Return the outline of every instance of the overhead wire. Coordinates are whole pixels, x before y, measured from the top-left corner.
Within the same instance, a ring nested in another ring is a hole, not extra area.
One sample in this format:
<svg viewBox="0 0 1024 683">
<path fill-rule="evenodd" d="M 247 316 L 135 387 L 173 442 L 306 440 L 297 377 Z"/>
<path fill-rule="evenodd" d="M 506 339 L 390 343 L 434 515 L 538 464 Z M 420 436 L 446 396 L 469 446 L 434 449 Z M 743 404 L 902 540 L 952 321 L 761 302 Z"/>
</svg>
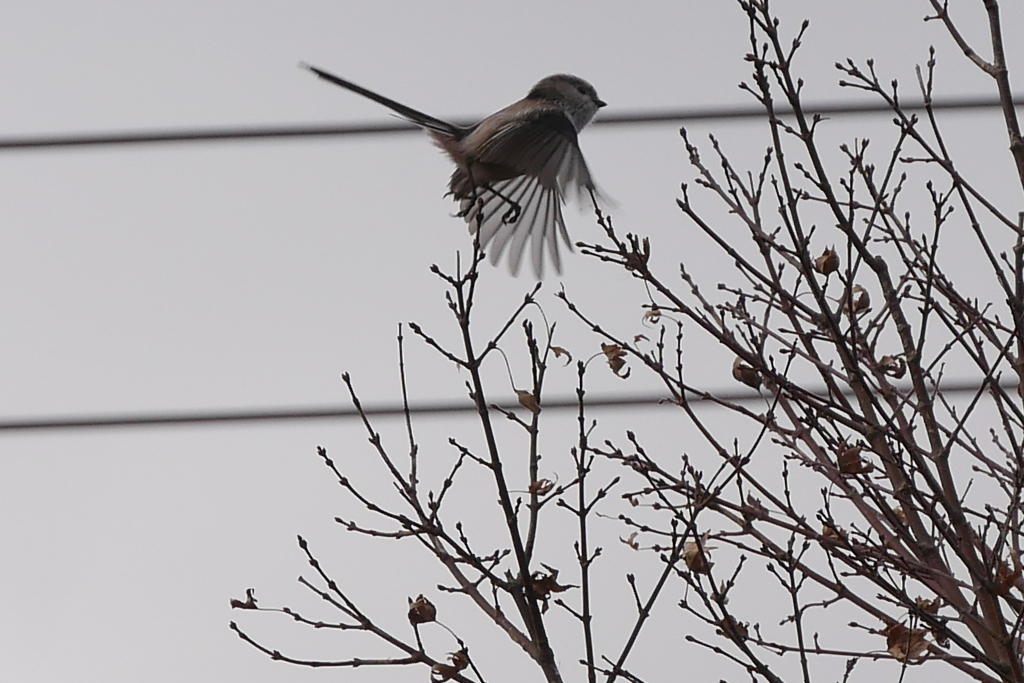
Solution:
<svg viewBox="0 0 1024 683">
<path fill-rule="evenodd" d="M 32 150 L 107 146 L 315 138 L 409 133 L 420 130 L 416 125 L 400 120 L 389 122 L 340 124 L 317 123 L 284 125 L 245 126 L 86 133 L 33 135 L 0 137 L 0 151 Z M 765 117 L 764 108 L 752 106 L 697 107 L 681 109 L 645 110 L 602 115 L 589 125 L 599 127 L 649 125 L 715 120 L 737 120 Z M 803 108 L 807 115 L 836 116 L 892 113 L 892 109 L 883 102 L 823 103 L 807 103 Z M 934 101 L 931 106 L 934 111 L 966 111 L 1001 107 L 1000 99 L 989 96 L 970 96 Z M 901 110 L 909 113 L 925 111 L 924 102 L 901 103 Z M 781 108 L 775 113 L 780 116 L 792 115 L 792 110 Z M 476 121 L 456 120 L 455 125 L 470 125 Z M 1016 104 L 1024 102 L 1022 96 L 1013 98 Z"/>
<path fill-rule="evenodd" d="M 263 422 L 290 422 L 331 419 L 382 418 L 403 417 L 407 412 L 411 416 L 431 416 L 476 413 L 477 408 L 471 400 L 412 404 L 407 408 L 400 404 L 369 405 L 361 408 L 333 406 L 283 408 L 263 408 L 173 412 L 129 413 L 85 416 L 47 417 L 30 417 L 0 420 L 0 433 L 29 432 L 60 430 L 228 424 Z M 585 398 L 585 409 L 624 409 L 676 404 L 665 395 L 650 395 Z M 773 398 L 748 389 L 709 392 L 705 395 L 692 394 L 687 399 L 694 407 L 717 406 L 723 403 L 769 403 Z M 975 393 L 983 389 L 976 382 L 945 382 L 940 388 L 942 395 Z M 577 398 L 557 398 L 541 401 L 540 408 L 545 411 L 579 410 Z M 502 407 L 505 411 L 516 409 L 518 405 L 511 403 Z M 1002 387 L 1012 394 L 1017 387 Z M 909 394 L 911 388 L 907 387 L 900 390 Z"/>
<path fill-rule="evenodd" d="M 467 401 L 404 406 L 386 405 L 357 409 L 332 406 L 285 408 L 268 408 L 66 416 L 40 416 L 0 420 L 0 433 L 58 430 L 290 421 L 368 417 L 392 417 L 406 415 L 438 415 L 475 411 L 475 407 Z M 301 124 L 277 126 L 247 126 L 119 132 L 0 137 L 0 152 L 83 147 L 309 138 L 396 134 L 419 131 L 415 125 L 402 121 L 381 123 L 325 124 Z M 736 120 L 765 117 L 764 109 L 756 106 L 729 106 L 628 112 L 604 115 L 593 122 L 592 126 L 650 125 L 711 120 Z M 836 116 L 893 113 L 887 104 L 874 102 L 806 104 L 803 109 L 807 115 Z M 954 98 L 932 102 L 931 109 L 944 111 L 966 111 L 1000 107 L 1000 99 L 986 96 Z M 648 396 L 593 398 L 584 402 L 587 408 L 627 408 L 667 403 L 664 396 Z M 765 400 L 762 396 L 746 392 L 726 391 L 713 394 L 713 399 L 696 396 L 690 399 L 695 405 Z M 542 403 L 545 410 L 578 409 L 577 399 L 557 399 Z M 980 387 L 966 383 L 954 383 L 942 387 L 944 393 L 976 392 Z M 901 110 L 908 113 L 925 111 L 924 102 L 901 104 Z M 779 109 L 778 116 L 792 115 L 792 110 Z M 1024 97 L 1014 97 L 1015 103 L 1024 102 Z M 459 125 L 470 125 L 469 121 L 455 121 Z"/>
</svg>

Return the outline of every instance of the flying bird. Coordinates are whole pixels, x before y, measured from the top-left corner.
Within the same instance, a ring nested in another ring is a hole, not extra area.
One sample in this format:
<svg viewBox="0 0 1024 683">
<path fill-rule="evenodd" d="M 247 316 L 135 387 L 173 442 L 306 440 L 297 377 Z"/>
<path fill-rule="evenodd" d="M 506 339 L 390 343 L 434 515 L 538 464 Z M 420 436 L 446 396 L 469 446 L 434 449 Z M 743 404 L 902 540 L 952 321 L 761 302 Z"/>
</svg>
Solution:
<svg viewBox="0 0 1024 683">
<path fill-rule="evenodd" d="M 410 122 L 425 129 L 456 166 L 449 181 L 448 192 L 459 204 L 458 216 L 464 218 L 472 232 L 479 232 L 479 245 L 490 252 L 490 261 L 496 265 L 507 248 L 510 272 L 517 274 L 528 247 L 535 275 L 542 278 L 546 251 L 556 272 L 561 273 L 560 239 L 572 251 L 561 208 L 570 189 L 581 199 L 587 194 L 597 207 L 599 195 L 578 143 L 578 134 L 605 103 L 598 96 L 593 86 L 577 76 L 558 74 L 540 80 L 525 97 L 469 127 L 458 126 L 423 113 L 311 65 L 302 64 L 319 77 L 379 103 Z"/>
</svg>

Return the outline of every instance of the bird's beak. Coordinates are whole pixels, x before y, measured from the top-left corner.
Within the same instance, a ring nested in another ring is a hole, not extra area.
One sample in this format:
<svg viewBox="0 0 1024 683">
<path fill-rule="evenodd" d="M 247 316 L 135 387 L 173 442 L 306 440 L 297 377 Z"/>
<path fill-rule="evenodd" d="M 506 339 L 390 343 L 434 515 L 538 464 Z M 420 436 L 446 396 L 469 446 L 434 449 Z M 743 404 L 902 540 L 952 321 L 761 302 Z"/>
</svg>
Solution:
<svg viewBox="0 0 1024 683">
<path fill-rule="evenodd" d="M 598 107 L 599 108 L 604 107 L 608 104 L 607 103 L 599 99 L 595 101 L 595 102 Z"/>
</svg>

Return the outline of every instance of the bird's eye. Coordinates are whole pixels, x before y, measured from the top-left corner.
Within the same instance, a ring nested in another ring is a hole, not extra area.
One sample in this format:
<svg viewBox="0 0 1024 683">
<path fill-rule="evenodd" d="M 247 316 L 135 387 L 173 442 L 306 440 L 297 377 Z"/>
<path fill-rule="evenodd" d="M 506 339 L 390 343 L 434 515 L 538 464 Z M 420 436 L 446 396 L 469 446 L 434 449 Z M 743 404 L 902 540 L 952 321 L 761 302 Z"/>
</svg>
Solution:
<svg viewBox="0 0 1024 683">
<path fill-rule="evenodd" d="M 577 86 L 577 89 L 580 94 L 587 95 L 587 91 L 585 87 L 581 85 L 582 86 Z"/>
</svg>

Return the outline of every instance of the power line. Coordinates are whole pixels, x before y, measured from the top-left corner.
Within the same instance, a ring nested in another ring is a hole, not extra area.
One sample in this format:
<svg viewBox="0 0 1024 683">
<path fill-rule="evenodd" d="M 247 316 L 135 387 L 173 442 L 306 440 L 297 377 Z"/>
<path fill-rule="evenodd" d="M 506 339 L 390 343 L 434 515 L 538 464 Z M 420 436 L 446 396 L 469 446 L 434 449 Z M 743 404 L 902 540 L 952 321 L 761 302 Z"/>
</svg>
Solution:
<svg viewBox="0 0 1024 683">
<path fill-rule="evenodd" d="M 249 126 L 100 133 L 62 134 L 0 138 L 0 151 L 149 144 L 328 137 L 406 133 L 421 130 L 415 126 L 403 121 L 382 123 L 328 124 L 301 124 L 278 126 Z M 764 118 L 764 109 L 756 106 L 702 107 L 668 110 L 652 110 L 602 115 L 591 126 L 645 125 L 717 120 Z M 804 107 L 806 113 L 834 116 L 893 113 L 883 102 L 850 103 L 825 103 L 809 104 Z M 999 98 L 986 96 L 955 98 L 932 103 L 933 110 L 966 111 L 1000 107 Z M 903 112 L 920 112 L 924 110 L 923 102 L 902 104 Z M 792 114 L 792 110 L 784 109 L 778 112 L 781 117 Z M 476 121 L 453 121 L 458 125 L 470 125 Z M 1023 96 L 1014 98 L 1016 103 L 1024 102 Z"/>
<path fill-rule="evenodd" d="M 321 124 L 193 129 L 176 129 L 122 133 L 76 134 L 0 138 L 0 150 L 15 150 L 143 144 L 347 136 L 418 132 L 418 127 L 404 122 L 345 124 Z M 0 420 L 0 431 L 15 432 L 67 429 L 186 425 L 326 419 L 350 419 L 360 416 L 354 408 L 313 407 L 301 408 L 239 409 L 223 411 L 202 411 L 67 417 L 42 417 Z M 603 115 L 591 125 L 605 126 L 658 124 L 713 120 L 764 118 L 764 110 L 758 106 L 710 107 Z M 805 113 L 828 116 L 893 113 L 887 104 L 866 103 L 812 104 L 804 107 Z M 975 110 L 1002 106 L 999 99 L 991 97 L 964 97 L 932 103 L 933 110 Z M 625 398 L 603 398 L 586 400 L 587 408 L 623 408 L 661 404 L 666 398 L 659 396 L 640 396 Z M 469 401 L 454 403 L 439 403 L 410 406 L 409 413 L 419 415 L 457 413 L 475 410 Z M 404 407 L 392 405 L 364 408 L 363 413 L 370 417 L 391 417 L 405 415 Z M 763 397 L 745 392 L 725 392 L 714 395 L 718 400 L 732 402 L 758 401 Z M 545 401 L 543 408 L 549 410 L 577 409 L 576 399 Z M 977 392 L 977 385 L 956 384 L 943 387 L 945 393 Z M 903 112 L 924 111 L 923 103 L 902 104 Z M 699 404 L 708 400 L 695 396 L 692 401 Z M 780 110 L 779 115 L 791 115 L 792 110 Z M 460 121 L 456 125 L 470 125 L 473 121 Z M 1014 97 L 1015 101 L 1024 101 L 1024 97 Z"/>
<path fill-rule="evenodd" d="M 101 415 L 70 417 L 34 417 L 6 420 L 0 420 L 0 432 L 29 432 L 53 430 L 171 426 L 260 422 L 287 422 L 332 419 L 355 419 L 361 414 L 353 407 L 326 406 L 322 407 L 247 409 L 235 409 L 220 411 L 200 411 Z M 674 404 L 665 397 L 656 395 L 629 397 L 609 397 L 587 398 L 585 402 L 586 409 L 632 408 Z M 408 412 L 416 416 L 473 413 L 477 408 L 468 400 L 411 405 Z M 746 389 L 712 392 L 713 399 L 693 396 L 689 399 L 693 404 L 715 406 L 717 401 L 733 403 L 765 402 L 769 397 Z M 363 406 L 363 415 L 374 418 L 403 416 L 406 410 L 400 405 Z M 578 402 L 574 397 L 542 401 L 542 409 L 546 411 L 578 410 Z M 973 393 L 979 390 L 977 383 L 961 382 L 947 382 L 941 388 L 942 394 Z M 1016 391 L 1015 385 L 1002 388 L 1011 393 Z M 511 404 L 503 407 L 510 409 L 519 407 Z M 911 388 L 907 387 L 900 390 L 908 393 Z M 853 392 L 843 392 L 849 397 Z"/>
<path fill-rule="evenodd" d="M 146 413 L 102 416 L 26 418 L 0 421 L 0 431 L 32 431 L 56 429 L 97 428 L 239 423 L 244 422 L 273 422 L 330 419 L 357 419 L 361 413 L 352 407 L 325 406 L 298 408 L 238 409 L 222 411 L 196 411 L 176 413 Z M 409 409 L 410 414 L 421 416 L 476 412 L 476 406 L 467 399 L 458 401 L 411 405 Z M 622 399 L 587 399 L 587 407 L 623 407 L 653 405 L 663 402 L 663 396 L 641 396 Z M 368 417 L 400 417 L 406 413 L 401 405 L 363 406 L 363 413 Z M 575 399 L 544 401 L 543 410 L 560 410 L 579 407 Z"/>
</svg>

